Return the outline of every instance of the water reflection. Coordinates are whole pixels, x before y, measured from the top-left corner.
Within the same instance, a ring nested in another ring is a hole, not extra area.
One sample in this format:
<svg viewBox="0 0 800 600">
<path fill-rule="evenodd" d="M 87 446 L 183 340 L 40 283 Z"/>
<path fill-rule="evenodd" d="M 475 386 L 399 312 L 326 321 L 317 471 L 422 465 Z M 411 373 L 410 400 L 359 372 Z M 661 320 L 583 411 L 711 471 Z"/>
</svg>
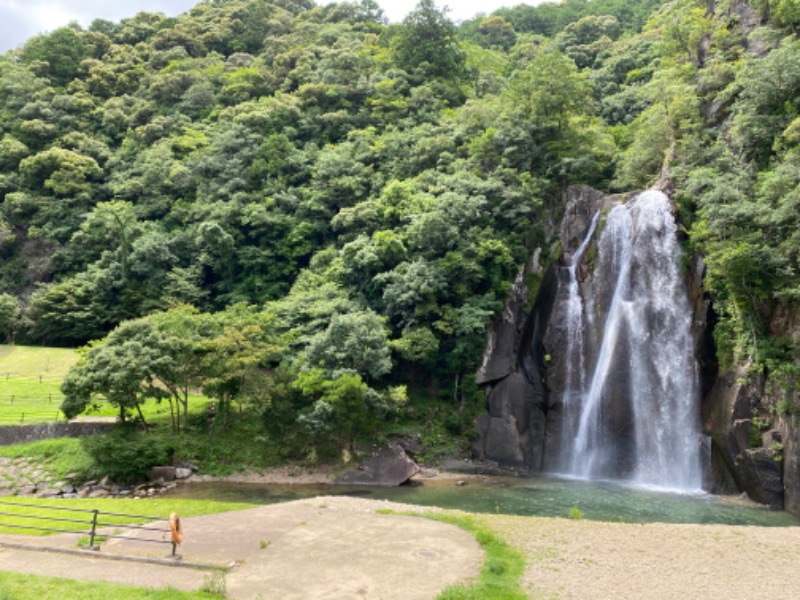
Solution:
<svg viewBox="0 0 800 600">
<path fill-rule="evenodd" d="M 376 488 L 359 486 L 247 484 L 218 482 L 185 483 L 169 493 L 169 497 L 198 498 L 265 504 L 277 503 L 323 495 L 344 495 L 463 510 L 478 513 L 495 513 L 565 518 L 573 507 L 577 507 L 585 519 L 634 523 L 651 522 L 718 524 L 771 526 L 799 526 L 800 518 L 781 511 L 775 511 L 736 497 L 722 497 L 703 494 L 678 494 L 602 481 L 587 482 L 546 477 L 533 479 L 489 478 L 478 480 L 469 480 L 462 486 L 451 480 L 425 482 L 421 484 L 396 488 Z"/>
</svg>

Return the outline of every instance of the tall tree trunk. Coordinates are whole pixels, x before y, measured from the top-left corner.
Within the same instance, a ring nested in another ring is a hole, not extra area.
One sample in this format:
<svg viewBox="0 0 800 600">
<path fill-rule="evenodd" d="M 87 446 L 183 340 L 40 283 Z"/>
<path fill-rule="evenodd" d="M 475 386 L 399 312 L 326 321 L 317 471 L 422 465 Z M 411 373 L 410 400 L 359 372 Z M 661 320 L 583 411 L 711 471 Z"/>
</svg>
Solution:
<svg viewBox="0 0 800 600">
<path fill-rule="evenodd" d="M 136 404 L 136 408 L 138 413 L 141 420 L 142 425 L 144 429 L 145 433 L 149 433 L 149 428 L 147 424 L 144 416 L 141 409 L 141 405 L 138 401 Z"/>
<path fill-rule="evenodd" d="M 188 388 L 184 388 L 182 391 L 182 396 L 181 401 L 183 404 L 183 424 L 184 430 L 188 429 Z"/>
<path fill-rule="evenodd" d="M 172 430 L 175 434 L 178 430 L 178 424 L 176 420 L 175 411 L 175 407 L 174 407 L 172 398 L 170 397 L 168 400 L 170 408 Z"/>
</svg>

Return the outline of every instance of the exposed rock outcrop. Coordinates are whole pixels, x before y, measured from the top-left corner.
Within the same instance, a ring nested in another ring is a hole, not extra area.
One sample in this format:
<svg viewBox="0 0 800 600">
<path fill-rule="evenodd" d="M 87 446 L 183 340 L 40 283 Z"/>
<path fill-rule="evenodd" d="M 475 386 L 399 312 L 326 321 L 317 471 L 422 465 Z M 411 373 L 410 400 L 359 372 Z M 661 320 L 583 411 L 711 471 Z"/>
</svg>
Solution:
<svg viewBox="0 0 800 600">
<path fill-rule="evenodd" d="M 476 375 L 477 382 L 486 386 L 488 414 L 480 417 L 476 423 L 478 437 L 473 446 L 473 455 L 480 460 L 486 460 L 532 472 L 541 471 L 546 457 L 546 446 L 552 441 L 556 428 L 552 425 L 558 417 L 557 411 L 552 411 L 552 385 L 559 385 L 549 380 L 545 387 L 545 374 L 560 371 L 548 363 L 560 355 L 557 347 L 559 336 L 552 333 L 551 329 L 559 327 L 557 300 L 559 288 L 563 283 L 563 265 L 553 264 L 542 271 L 537 253 L 517 278 L 507 301 L 503 316 L 489 328 L 483 361 Z M 566 214 L 560 226 L 558 245 L 566 256 L 577 248 L 590 225 L 593 215 L 606 203 L 613 203 L 615 199 L 586 186 L 575 186 L 568 189 L 565 196 Z M 531 295 L 526 274 L 538 275 L 541 281 L 532 307 L 528 299 Z M 545 350 L 545 336 L 550 338 L 549 352 Z"/>
<path fill-rule="evenodd" d="M 368 458 L 357 468 L 345 473 L 333 483 L 340 484 L 365 485 L 392 487 L 403 484 L 420 471 L 419 466 L 407 456 L 400 444 L 390 444 Z"/>
</svg>

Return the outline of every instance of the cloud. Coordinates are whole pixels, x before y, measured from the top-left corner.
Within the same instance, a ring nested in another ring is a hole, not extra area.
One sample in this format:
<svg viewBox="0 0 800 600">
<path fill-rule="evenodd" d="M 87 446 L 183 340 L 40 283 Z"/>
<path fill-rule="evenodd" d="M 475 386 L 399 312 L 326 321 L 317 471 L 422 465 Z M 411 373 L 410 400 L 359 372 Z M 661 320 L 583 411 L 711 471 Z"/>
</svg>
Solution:
<svg viewBox="0 0 800 600">
<path fill-rule="evenodd" d="M 124 2 L 117 0 L 0 0 L 0 53 L 19 46 L 32 36 L 55 29 L 75 20 L 86 28 L 97 18 L 115 21 L 130 17 L 141 11 L 164 13 L 169 16 L 175 16 L 198 4 L 201 0 L 128 0 Z M 437 0 L 436 5 L 440 7 L 450 4 L 449 18 L 457 21 L 469 19 L 479 12 L 489 13 L 501 7 L 520 4 L 519 0 Z M 399 22 L 417 5 L 418 0 L 378 0 L 390 21 Z M 330 0 L 317 0 L 317 4 L 324 6 Z M 544 0 L 531 0 L 527 4 L 535 5 Z"/>
<path fill-rule="evenodd" d="M 31 37 L 40 33 L 51 31 L 76 20 L 84 27 L 88 27 L 92 21 L 98 18 L 116 21 L 130 17 L 141 11 L 160 12 L 173 16 L 185 11 L 199 3 L 199 0 L 132 0 L 125 2 L 110 0 L 0 0 L 0 52 L 6 51 L 22 44 Z"/>
</svg>

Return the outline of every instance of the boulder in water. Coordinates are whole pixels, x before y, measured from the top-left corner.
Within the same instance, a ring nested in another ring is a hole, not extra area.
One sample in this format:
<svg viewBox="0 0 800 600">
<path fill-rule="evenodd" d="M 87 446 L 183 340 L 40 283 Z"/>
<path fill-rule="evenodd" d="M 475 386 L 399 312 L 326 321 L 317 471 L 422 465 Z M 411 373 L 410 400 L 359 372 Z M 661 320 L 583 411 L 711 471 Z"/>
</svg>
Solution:
<svg viewBox="0 0 800 600">
<path fill-rule="evenodd" d="M 341 484 L 369 485 L 391 487 L 398 486 L 406 482 L 421 470 L 419 466 L 407 456 L 402 447 L 397 444 L 390 444 L 374 455 L 369 457 L 357 468 L 346 472 L 333 483 Z"/>
</svg>

